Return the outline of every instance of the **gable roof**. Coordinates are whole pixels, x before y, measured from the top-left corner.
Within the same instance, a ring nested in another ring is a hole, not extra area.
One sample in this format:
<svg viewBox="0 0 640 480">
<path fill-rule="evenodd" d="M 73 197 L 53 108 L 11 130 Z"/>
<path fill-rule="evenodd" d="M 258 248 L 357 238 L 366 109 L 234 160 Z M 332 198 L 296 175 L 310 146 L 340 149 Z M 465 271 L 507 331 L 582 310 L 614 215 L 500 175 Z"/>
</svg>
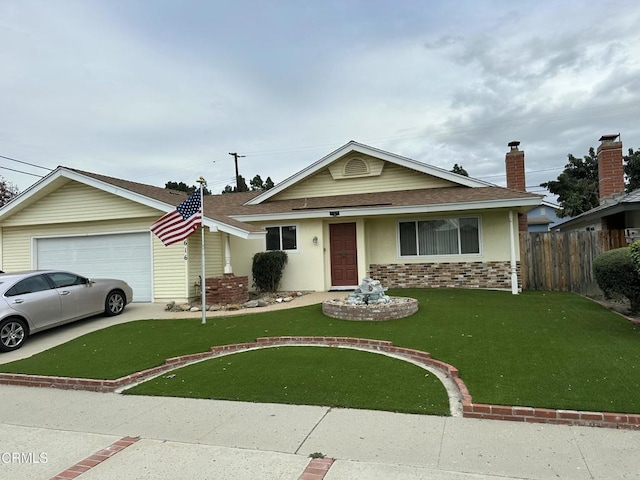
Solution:
<svg viewBox="0 0 640 480">
<path fill-rule="evenodd" d="M 248 201 L 249 206 L 260 204 L 306 179 L 348 154 L 353 152 L 371 156 L 410 169 L 464 186 L 471 187 L 477 187 L 492 186 L 490 183 L 464 176 L 405 157 L 362 144 L 352 140 L 319 160 L 281 182 L 273 188 L 264 192 Z"/>
<path fill-rule="evenodd" d="M 204 197 L 204 224 L 214 231 L 220 231 L 244 238 L 260 238 L 266 233 L 263 228 L 246 222 L 309 218 L 327 218 L 334 215 L 350 216 L 369 215 L 412 214 L 478 210 L 500 208 L 517 209 L 521 214 L 542 203 L 543 196 L 502 187 L 461 175 L 351 141 L 283 182 L 270 190 L 209 195 Z M 274 195 L 305 179 L 351 152 L 368 155 L 448 181 L 453 185 L 448 187 L 411 189 L 395 191 L 343 194 L 304 198 L 274 199 Z M 69 181 L 76 181 L 166 213 L 172 210 L 187 197 L 187 193 L 66 167 L 59 167 L 21 194 L 0 210 L 0 221 L 42 198 Z"/>
<path fill-rule="evenodd" d="M 171 211 L 188 196 L 185 192 L 177 191 L 103 175 L 65 167 L 59 167 L 23 192 L 0 210 L 0 221 L 42 198 L 69 181 L 76 181 L 104 191 L 150 207 L 166 213 Z M 204 224 L 212 231 L 220 231 L 244 238 L 262 237 L 265 233 L 262 228 L 236 220 L 221 213 L 211 196 L 204 196 Z"/>
</svg>

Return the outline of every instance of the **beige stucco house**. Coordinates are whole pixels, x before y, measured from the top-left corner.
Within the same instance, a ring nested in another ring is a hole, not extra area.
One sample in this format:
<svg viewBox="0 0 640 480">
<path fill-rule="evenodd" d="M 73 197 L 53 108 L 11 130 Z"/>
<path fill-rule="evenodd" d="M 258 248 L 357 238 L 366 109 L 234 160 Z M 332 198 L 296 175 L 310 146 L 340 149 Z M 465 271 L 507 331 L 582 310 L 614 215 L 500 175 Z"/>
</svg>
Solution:
<svg viewBox="0 0 640 480">
<path fill-rule="evenodd" d="M 450 286 L 517 289 L 518 241 L 518 218 L 542 202 L 542 197 L 524 191 L 524 154 L 515 147 L 507 155 L 507 176 L 515 178 L 514 188 L 499 187 L 352 141 L 267 191 L 205 196 L 204 215 L 207 278 L 225 274 L 250 275 L 254 253 L 279 248 L 289 253 L 281 288 L 285 290 L 325 290 L 354 288 L 365 275 L 380 279 L 385 285 L 408 287 Z M 166 247 L 148 230 L 152 223 L 187 197 L 185 193 L 60 166 L 0 210 L 1 269 L 8 271 L 41 268 L 65 268 L 91 277 L 114 276 L 128 281 L 134 289 L 135 301 L 181 301 L 199 296 L 201 265 L 200 231 L 185 242 Z M 513 156 L 516 167 L 509 167 Z"/>
</svg>

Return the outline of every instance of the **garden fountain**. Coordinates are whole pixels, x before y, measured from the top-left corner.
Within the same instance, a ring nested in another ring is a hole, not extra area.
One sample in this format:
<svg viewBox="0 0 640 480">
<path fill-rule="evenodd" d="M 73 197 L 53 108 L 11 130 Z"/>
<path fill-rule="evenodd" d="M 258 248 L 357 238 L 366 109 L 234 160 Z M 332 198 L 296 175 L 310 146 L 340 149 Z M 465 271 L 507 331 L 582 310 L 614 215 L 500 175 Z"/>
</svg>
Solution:
<svg viewBox="0 0 640 480">
<path fill-rule="evenodd" d="M 365 277 L 357 288 L 345 298 L 338 298 L 324 301 L 322 305 L 323 313 L 331 317 L 346 320 L 369 321 L 379 321 L 403 318 L 413 314 L 418 310 L 418 301 L 412 298 L 404 297 L 390 297 L 385 293 L 387 289 L 381 285 L 380 281 Z"/>
</svg>

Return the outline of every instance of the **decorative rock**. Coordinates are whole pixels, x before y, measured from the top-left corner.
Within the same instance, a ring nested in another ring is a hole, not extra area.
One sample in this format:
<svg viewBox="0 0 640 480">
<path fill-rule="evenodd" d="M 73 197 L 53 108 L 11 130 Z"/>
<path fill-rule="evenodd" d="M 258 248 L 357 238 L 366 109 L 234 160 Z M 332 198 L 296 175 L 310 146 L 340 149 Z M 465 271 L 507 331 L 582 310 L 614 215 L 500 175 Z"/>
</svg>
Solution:
<svg viewBox="0 0 640 480">
<path fill-rule="evenodd" d="M 291 302 L 293 299 L 293 297 L 289 296 L 286 297 L 281 300 L 284 302 Z"/>
<path fill-rule="evenodd" d="M 222 306 L 218 304 L 216 304 L 207 307 L 207 310 L 212 311 L 220 311 L 222 308 Z"/>
<path fill-rule="evenodd" d="M 242 308 L 241 305 L 237 304 L 230 304 L 229 306 L 228 304 L 226 310 L 231 311 L 239 310 Z"/>
<path fill-rule="evenodd" d="M 197 306 L 194 306 L 189 309 L 190 312 L 196 312 L 201 311 L 201 307 Z"/>
<path fill-rule="evenodd" d="M 264 299 L 258 299 L 256 302 L 258 307 L 265 307 L 271 304 L 266 300 Z"/>
<path fill-rule="evenodd" d="M 242 307 L 247 308 L 255 308 L 259 306 L 259 302 L 256 300 L 251 300 L 242 304 Z"/>
<path fill-rule="evenodd" d="M 189 304 L 182 304 L 178 306 L 179 309 L 183 311 L 189 311 L 191 309 L 191 305 Z"/>
</svg>

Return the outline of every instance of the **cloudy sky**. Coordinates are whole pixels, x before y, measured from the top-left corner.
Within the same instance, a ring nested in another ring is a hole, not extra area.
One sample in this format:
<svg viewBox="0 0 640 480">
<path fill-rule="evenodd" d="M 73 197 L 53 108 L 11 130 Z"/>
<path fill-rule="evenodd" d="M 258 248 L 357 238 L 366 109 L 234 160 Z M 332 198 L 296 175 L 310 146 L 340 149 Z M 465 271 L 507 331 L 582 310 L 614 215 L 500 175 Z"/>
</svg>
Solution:
<svg viewBox="0 0 640 480">
<path fill-rule="evenodd" d="M 373 0 L 1 0 L 0 9 L 0 155 L 33 165 L 0 158 L 0 174 L 23 191 L 58 164 L 160 186 L 171 180 L 192 184 L 203 174 L 214 192 L 233 182 L 234 166 L 229 151 L 247 156 L 240 159 L 240 173 L 250 180 L 256 173 L 279 182 L 352 139 L 449 170 L 458 162 L 474 177 L 504 186 L 504 159 L 508 141 L 519 140 L 526 153 L 527 187 L 540 193 L 539 183 L 556 178 L 564 167 L 568 153 L 583 157 L 603 134 L 620 132 L 625 149 L 640 147 L 640 4 L 635 0 L 590 1 L 586 0 L 491 1 Z"/>
</svg>

